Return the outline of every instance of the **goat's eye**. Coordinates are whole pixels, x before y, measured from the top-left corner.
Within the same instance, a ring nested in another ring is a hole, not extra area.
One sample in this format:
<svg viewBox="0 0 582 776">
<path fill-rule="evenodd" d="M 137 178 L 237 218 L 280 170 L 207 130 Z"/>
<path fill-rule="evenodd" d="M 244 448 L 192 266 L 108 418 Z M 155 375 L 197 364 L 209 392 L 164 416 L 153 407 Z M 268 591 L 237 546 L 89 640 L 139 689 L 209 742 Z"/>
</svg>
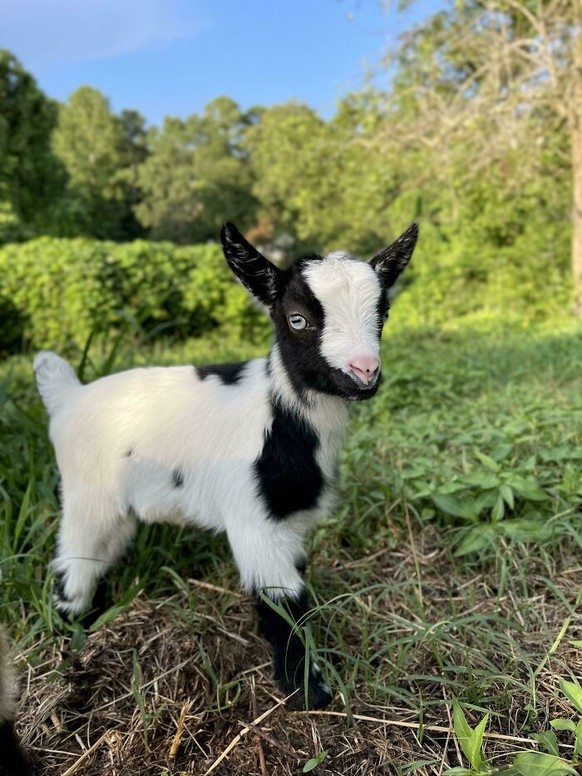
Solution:
<svg viewBox="0 0 582 776">
<path fill-rule="evenodd" d="M 293 330 L 304 330 L 307 326 L 307 322 L 305 318 L 301 315 L 297 314 L 293 314 L 288 317 L 289 324 Z"/>
</svg>

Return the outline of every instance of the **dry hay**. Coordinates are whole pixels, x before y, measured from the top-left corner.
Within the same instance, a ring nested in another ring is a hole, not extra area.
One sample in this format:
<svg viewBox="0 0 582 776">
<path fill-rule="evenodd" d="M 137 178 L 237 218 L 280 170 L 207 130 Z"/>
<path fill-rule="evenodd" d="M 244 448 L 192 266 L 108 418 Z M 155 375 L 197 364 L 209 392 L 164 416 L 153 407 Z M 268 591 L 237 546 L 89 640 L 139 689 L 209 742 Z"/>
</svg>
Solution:
<svg viewBox="0 0 582 776">
<path fill-rule="evenodd" d="M 199 590 L 195 611 L 185 609 L 183 592 L 160 603 L 139 596 L 126 611 L 88 636 L 80 651 L 72 652 L 63 637 L 55 637 L 21 656 L 27 667 L 22 703 L 21 732 L 38 759 L 38 776 L 161 776 L 165 774 L 257 774 L 275 776 L 301 773 L 305 762 L 325 749 L 327 755 L 315 773 L 360 776 L 367 774 L 397 774 L 409 763 L 425 761 L 414 773 L 435 776 L 461 760 L 451 729 L 449 695 L 442 681 L 443 669 L 427 631 L 406 654 L 405 670 L 395 676 L 399 689 L 422 698 L 424 711 L 396 701 L 379 703 L 367 686 L 355 685 L 348 715 L 339 694 L 328 712 L 306 713 L 287 711 L 271 681 L 267 647 L 255 633 L 253 604 L 244 596 L 189 579 L 191 587 Z M 572 712 L 559 693 L 558 676 L 582 675 L 582 651 L 570 645 L 570 638 L 581 638 L 580 621 L 570 615 L 569 629 L 547 654 L 568 617 L 568 611 L 582 588 L 582 567 L 568 563 L 552 580 L 556 595 L 549 595 L 543 569 L 531 568 L 529 600 L 515 600 L 511 593 L 496 597 L 485 574 L 449 576 L 443 558 L 418 546 L 414 557 L 383 550 L 366 559 L 337 568 L 343 579 L 361 579 L 361 563 L 366 563 L 368 584 L 389 580 L 417 586 L 425 611 L 425 624 L 446 621 L 455 598 L 469 618 L 494 613 L 501 618 L 522 654 L 512 658 L 520 682 L 507 686 L 507 677 L 493 675 L 495 666 L 506 666 L 508 656 L 501 654 L 504 642 L 492 640 L 487 652 L 479 652 L 479 643 L 469 644 L 472 629 L 463 630 L 456 645 L 454 632 L 439 645 L 441 659 L 450 649 L 452 663 L 465 653 L 478 669 L 492 671 L 486 690 L 494 709 L 496 693 L 504 697 L 490 721 L 487 755 L 502 764 L 504 753 L 534 744 L 523 731 L 547 728 L 549 719 Z M 355 594 L 350 604 L 356 607 L 344 627 L 345 643 L 357 657 L 362 637 L 358 615 L 370 614 L 392 625 L 395 637 L 421 624 L 417 613 L 411 610 L 411 596 L 376 597 Z M 536 666 L 537 720 L 528 718 L 526 685 Z M 395 682 L 393 665 L 385 673 L 385 681 Z M 382 663 L 369 669 L 382 676 Z"/>
</svg>

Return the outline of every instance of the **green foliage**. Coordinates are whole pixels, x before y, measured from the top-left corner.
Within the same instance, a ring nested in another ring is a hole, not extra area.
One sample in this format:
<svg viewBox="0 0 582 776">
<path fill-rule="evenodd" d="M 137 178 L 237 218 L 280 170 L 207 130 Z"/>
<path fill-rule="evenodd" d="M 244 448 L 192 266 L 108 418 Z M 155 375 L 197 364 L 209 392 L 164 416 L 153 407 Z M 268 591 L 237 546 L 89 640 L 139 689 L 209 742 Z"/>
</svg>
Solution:
<svg viewBox="0 0 582 776">
<path fill-rule="evenodd" d="M 149 138 L 152 154 L 139 166 L 138 181 L 142 194 L 142 202 L 136 206 L 135 211 L 141 223 L 151 229 L 152 236 L 157 239 L 170 239 L 180 243 L 214 239 L 222 223 L 226 220 L 237 221 L 242 228 L 251 224 L 257 204 L 251 193 L 251 171 L 247 161 L 242 141 L 245 129 L 254 119 L 254 112 L 242 113 L 234 101 L 222 96 L 208 104 L 202 116 L 194 115 L 185 120 L 167 117 L 161 130 L 152 130 Z"/>
<path fill-rule="evenodd" d="M 265 317 L 252 305 L 245 291 L 234 280 L 216 244 L 179 248 L 170 244 L 139 241 L 122 245 L 79 238 L 73 240 L 41 238 L 23 244 L 7 245 L 0 249 L 0 307 L 4 312 L 0 329 L 0 349 L 13 350 L 23 341 L 32 347 L 81 348 L 93 332 L 106 332 L 110 338 L 130 322 L 147 332 L 158 330 L 177 338 L 198 335 L 219 329 L 236 338 L 243 335 L 251 340 L 265 332 Z"/>
<path fill-rule="evenodd" d="M 73 92 L 67 103 L 60 106 L 57 126 L 52 137 L 53 149 L 66 169 L 69 178 L 67 195 L 56 203 L 52 214 L 53 224 L 49 231 L 59 234 L 88 234 L 96 237 L 120 239 L 127 236 L 127 221 L 131 219 L 131 207 L 136 200 L 135 167 L 145 156 L 143 119 L 134 111 L 126 111 L 118 118 L 111 112 L 108 101 L 98 90 L 85 86 Z"/>
<path fill-rule="evenodd" d="M 33 78 L 10 52 L 0 49 L 0 208 L 10 210 L 16 220 L 24 223 L 24 233 L 4 233 L 0 223 L 0 243 L 6 239 L 25 236 L 26 229 L 36 222 L 40 214 L 64 186 L 64 171 L 51 150 L 51 134 L 57 121 L 57 105 L 44 95 Z"/>
<path fill-rule="evenodd" d="M 459 702 L 453 701 L 453 723 L 455 734 L 463 752 L 470 765 L 470 770 L 459 768 L 448 769 L 445 773 L 451 776 L 455 774 L 473 774 L 477 775 L 491 773 L 490 768 L 483 754 L 482 747 L 484 733 L 488 723 L 489 715 L 485 715 L 474 729 L 470 727 Z"/>
</svg>

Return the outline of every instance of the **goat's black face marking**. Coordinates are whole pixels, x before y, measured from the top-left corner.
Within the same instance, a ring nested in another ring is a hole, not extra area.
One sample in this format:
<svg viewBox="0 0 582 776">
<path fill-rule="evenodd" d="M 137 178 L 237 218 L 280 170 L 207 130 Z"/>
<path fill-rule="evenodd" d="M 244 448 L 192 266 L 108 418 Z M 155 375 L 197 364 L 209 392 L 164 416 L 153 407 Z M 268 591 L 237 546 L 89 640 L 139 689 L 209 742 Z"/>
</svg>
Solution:
<svg viewBox="0 0 582 776">
<path fill-rule="evenodd" d="M 184 483 L 184 476 L 183 472 L 179 469 L 174 469 L 172 472 L 172 483 L 175 488 L 181 488 Z"/>
<path fill-rule="evenodd" d="M 279 303 L 273 307 L 272 316 L 275 324 L 277 342 L 283 363 L 294 388 L 301 397 L 307 389 L 352 400 L 370 399 L 377 391 L 378 383 L 364 390 L 347 374 L 341 370 L 330 365 L 322 354 L 322 339 L 326 323 L 325 312 L 320 302 L 311 289 L 301 271 L 309 262 L 322 261 L 322 257 L 309 257 L 300 261 L 287 273 L 287 283 Z M 304 317 L 308 323 L 307 327 L 297 330 L 292 329 L 288 318 L 294 314 L 298 314 Z M 378 305 L 383 307 L 387 302 L 385 293 L 382 291 Z M 381 325 L 377 333 L 380 337 Z"/>
<path fill-rule="evenodd" d="M 291 411 L 275 403 L 273 407 L 273 423 L 266 435 L 262 452 L 254 465 L 255 474 L 260 492 L 272 517 L 279 520 L 287 517 L 295 512 L 316 507 L 324 484 L 323 476 L 315 458 L 319 442 L 318 437 L 311 427 Z"/>
<path fill-rule="evenodd" d="M 199 379 L 204 380 L 210 376 L 215 376 L 219 378 L 222 384 L 231 386 L 239 383 L 243 376 L 243 371 L 248 361 L 236 363 L 227 363 L 197 367 L 196 370 Z"/>
</svg>

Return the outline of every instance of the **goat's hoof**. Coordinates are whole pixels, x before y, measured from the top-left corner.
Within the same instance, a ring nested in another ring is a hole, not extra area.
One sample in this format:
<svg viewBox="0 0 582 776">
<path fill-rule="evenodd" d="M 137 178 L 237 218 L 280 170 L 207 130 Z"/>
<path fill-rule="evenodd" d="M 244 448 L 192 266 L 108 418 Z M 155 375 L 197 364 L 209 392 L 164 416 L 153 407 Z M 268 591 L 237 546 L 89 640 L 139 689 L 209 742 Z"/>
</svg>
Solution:
<svg viewBox="0 0 582 776">
<path fill-rule="evenodd" d="M 289 682 L 280 682 L 281 691 L 287 696 L 291 696 L 287 702 L 288 707 L 294 710 L 315 710 L 323 708 L 330 704 L 333 698 L 333 694 L 330 687 L 321 674 L 314 676 L 312 673 L 306 690 L 304 683 L 296 684 Z"/>
</svg>

